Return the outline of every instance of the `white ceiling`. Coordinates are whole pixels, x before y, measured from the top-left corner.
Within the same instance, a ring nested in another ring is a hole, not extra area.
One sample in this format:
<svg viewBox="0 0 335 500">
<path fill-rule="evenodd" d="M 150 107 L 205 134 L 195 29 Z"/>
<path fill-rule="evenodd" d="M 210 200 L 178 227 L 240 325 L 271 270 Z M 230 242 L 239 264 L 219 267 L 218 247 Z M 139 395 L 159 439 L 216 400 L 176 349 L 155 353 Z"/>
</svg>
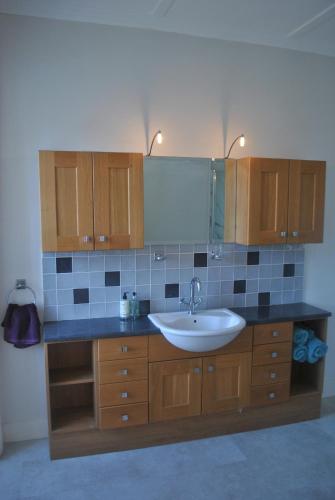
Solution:
<svg viewBox="0 0 335 500">
<path fill-rule="evenodd" d="M 142 28 L 227 40 L 240 41 L 293 49 L 335 56 L 335 2 L 328 0 L 0 0 L 0 12 L 5 13 L 114 25 Z"/>
</svg>

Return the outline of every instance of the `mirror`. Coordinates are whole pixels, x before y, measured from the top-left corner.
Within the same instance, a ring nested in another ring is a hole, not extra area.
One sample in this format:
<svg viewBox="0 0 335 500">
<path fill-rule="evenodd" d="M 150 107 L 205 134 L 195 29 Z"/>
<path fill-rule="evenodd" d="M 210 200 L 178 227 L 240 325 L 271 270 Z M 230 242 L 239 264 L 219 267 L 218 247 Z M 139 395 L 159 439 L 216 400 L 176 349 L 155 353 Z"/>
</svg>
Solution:
<svg viewBox="0 0 335 500">
<path fill-rule="evenodd" d="M 229 231 L 226 225 L 226 210 L 230 202 L 229 192 L 225 194 L 226 160 L 220 159 L 177 157 L 155 157 L 144 157 L 144 202 L 145 242 L 153 244 L 186 243 L 221 243 L 227 240 Z"/>
</svg>

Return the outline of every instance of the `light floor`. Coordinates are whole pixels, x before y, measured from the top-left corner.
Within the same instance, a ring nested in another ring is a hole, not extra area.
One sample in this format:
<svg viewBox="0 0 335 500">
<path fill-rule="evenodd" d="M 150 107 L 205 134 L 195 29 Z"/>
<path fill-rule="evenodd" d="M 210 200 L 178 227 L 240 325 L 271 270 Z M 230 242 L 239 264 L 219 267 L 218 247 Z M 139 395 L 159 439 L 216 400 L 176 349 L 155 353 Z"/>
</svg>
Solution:
<svg viewBox="0 0 335 500">
<path fill-rule="evenodd" d="M 324 415 L 321 419 L 292 425 L 172 445 L 72 459 L 49 461 L 47 439 L 8 444 L 0 461 L 0 500 L 190 500 L 214 499 L 227 500 L 335 500 L 335 406 L 333 398 L 325 403 Z"/>
</svg>

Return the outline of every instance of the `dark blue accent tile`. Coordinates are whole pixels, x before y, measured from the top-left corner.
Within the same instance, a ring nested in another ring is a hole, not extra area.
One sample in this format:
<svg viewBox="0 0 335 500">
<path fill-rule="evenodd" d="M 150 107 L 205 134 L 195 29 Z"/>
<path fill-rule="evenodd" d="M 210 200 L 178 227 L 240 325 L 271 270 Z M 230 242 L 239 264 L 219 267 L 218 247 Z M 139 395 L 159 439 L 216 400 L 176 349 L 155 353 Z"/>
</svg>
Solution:
<svg viewBox="0 0 335 500">
<path fill-rule="evenodd" d="M 295 275 L 295 264 L 284 264 L 283 267 L 283 276 L 286 277 L 291 277 Z"/>
<path fill-rule="evenodd" d="M 80 304 L 89 303 L 89 290 L 88 288 L 85 288 L 81 289 L 73 289 L 73 294 L 74 304 Z"/>
<path fill-rule="evenodd" d="M 165 298 L 174 298 L 179 297 L 179 284 L 165 284 Z"/>
<path fill-rule="evenodd" d="M 207 267 L 207 253 L 194 253 L 194 267 Z"/>
<path fill-rule="evenodd" d="M 57 257 L 56 260 L 56 272 L 59 273 L 72 273 L 72 257 Z"/>
<path fill-rule="evenodd" d="M 251 251 L 247 253 L 247 265 L 259 265 L 259 251 Z"/>
<path fill-rule="evenodd" d="M 234 283 L 234 294 L 246 293 L 246 280 L 235 280 Z"/>
<path fill-rule="evenodd" d="M 141 316 L 144 315 L 150 314 L 150 300 L 140 300 L 139 303 L 139 312 Z"/>
<path fill-rule="evenodd" d="M 264 292 L 258 294 L 258 305 L 261 306 L 265 306 L 270 305 L 270 292 Z"/>
<path fill-rule="evenodd" d="M 116 271 L 114 272 L 105 272 L 105 286 L 120 286 L 120 271 Z"/>
</svg>

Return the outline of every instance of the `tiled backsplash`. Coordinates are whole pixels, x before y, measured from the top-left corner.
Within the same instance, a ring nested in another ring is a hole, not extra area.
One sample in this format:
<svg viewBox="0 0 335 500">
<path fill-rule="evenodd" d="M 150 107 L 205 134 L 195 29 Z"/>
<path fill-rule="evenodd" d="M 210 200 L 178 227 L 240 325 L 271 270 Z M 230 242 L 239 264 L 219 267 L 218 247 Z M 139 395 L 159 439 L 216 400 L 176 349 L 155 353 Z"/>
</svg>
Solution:
<svg viewBox="0 0 335 500">
<path fill-rule="evenodd" d="M 45 315 L 46 321 L 80 318 L 118 316 L 120 299 L 124 291 L 132 292 L 136 291 L 138 299 L 142 301 L 143 311 L 159 312 L 178 310 L 185 307 L 179 303 L 181 297 L 189 297 L 189 285 L 192 277 L 198 276 L 202 284 L 200 295 L 202 299 L 201 308 L 265 305 L 298 302 L 302 300 L 304 265 L 304 248 L 300 245 L 276 245 L 264 247 L 246 247 L 227 243 L 223 247 L 223 260 L 213 260 L 210 254 L 212 247 L 208 245 L 180 245 L 160 246 L 154 245 L 138 250 L 105 251 L 72 253 L 43 253 L 43 272 Z M 154 251 L 164 251 L 167 260 L 154 261 L 153 257 Z"/>
</svg>

